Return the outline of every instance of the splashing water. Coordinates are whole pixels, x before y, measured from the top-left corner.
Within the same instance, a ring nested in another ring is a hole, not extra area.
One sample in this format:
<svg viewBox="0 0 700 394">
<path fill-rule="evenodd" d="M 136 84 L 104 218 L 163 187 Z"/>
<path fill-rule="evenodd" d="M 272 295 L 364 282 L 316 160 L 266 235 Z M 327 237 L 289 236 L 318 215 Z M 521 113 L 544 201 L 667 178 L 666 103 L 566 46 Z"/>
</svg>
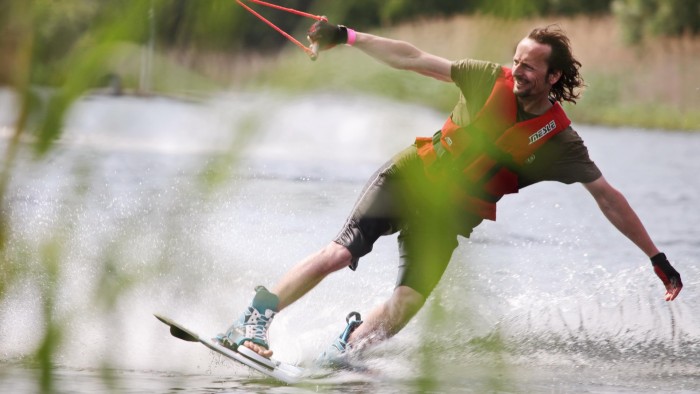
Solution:
<svg viewBox="0 0 700 394">
<path fill-rule="evenodd" d="M 188 389 L 243 386 L 264 392 L 269 384 L 195 346 L 173 339 L 151 313 L 160 311 L 212 335 L 226 328 L 250 300 L 255 284 L 270 285 L 297 261 L 327 243 L 338 231 L 366 178 L 386 159 L 421 135 L 430 135 L 442 122 L 443 116 L 427 109 L 365 97 L 318 94 L 297 97 L 236 93 L 194 103 L 161 98 L 93 97 L 80 101 L 70 112 L 63 136 L 45 159 L 34 161 L 28 148 L 14 170 L 7 205 L 11 233 L 5 257 L 22 267 L 0 302 L 0 353 L 5 370 L 0 389 L 32 388 L 33 370 L 22 362 L 34 354 L 47 328 L 45 305 L 60 327 L 62 340 L 55 357 L 60 388 L 87 392 L 104 384 L 102 367 L 123 372 L 113 381 L 125 391 L 164 386 Z M 380 379 L 351 376 L 318 385 L 331 390 L 388 391 L 419 388 L 524 391 L 563 388 L 590 390 L 606 386 L 609 392 L 643 391 L 652 387 L 697 390 L 699 325 L 693 313 L 699 302 L 692 286 L 698 281 L 699 213 L 693 203 L 700 190 L 695 180 L 700 164 L 694 158 L 700 147 L 700 135 L 576 126 L 607 179 L 627 196 L 661 249 L 667 253 L 682 274 L 687 288 L 673 304 L 662 301 L 663 289 L 646 258 L 605 220 L 590 196 L 580 185 L 539 184 L 502 200 L 498 222 L 480 225 L 470 240 L 463 240 L 442 282 L 418 316 L 398 336 L 370 352 L 365 363 L 379 372 Z M 361 262 L 359 271 L 333 274 L 314 291 L 278 316 L 270 331 L 277 358 L 306 365 L 342 330 L 344 317 L 351 309 L 365 312 L 391 294 L 397 265 L 396 237 L 386 237 Z M 5 91 L 0 96 L 0 119 L 4 146 L 12 124 L 13 95 Z M 47 252 L 59 261 L 54 282 L 46 265 Z M 69 382 L 85 382 L 83 390 Z"/>
</svg>

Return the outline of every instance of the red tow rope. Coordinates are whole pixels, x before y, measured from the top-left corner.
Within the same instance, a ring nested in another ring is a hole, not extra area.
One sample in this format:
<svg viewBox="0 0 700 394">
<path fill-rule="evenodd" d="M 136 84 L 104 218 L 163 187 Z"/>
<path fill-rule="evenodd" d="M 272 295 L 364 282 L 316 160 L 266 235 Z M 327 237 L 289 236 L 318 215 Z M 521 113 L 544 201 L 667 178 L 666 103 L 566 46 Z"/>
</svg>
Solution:
<svg viewBox="0 0 700 394">
<path fill-rule="evenodd" d="M 309 55 L 312 60 L 316 60 L 318 53 L 318 45 L 312 44 L 309 48 L 289 34 L 264 17 L 244 3 L 242 0 L 236 0 L 238 4 L 267 24 L 303 50 Z M 298 15 L 320 21 L 327 21 L 326 16 L 320 16 L 300 11 L 295 9 L 284 7 L 259 0 L 246 0 L 254 3 Z"/>
</svg>

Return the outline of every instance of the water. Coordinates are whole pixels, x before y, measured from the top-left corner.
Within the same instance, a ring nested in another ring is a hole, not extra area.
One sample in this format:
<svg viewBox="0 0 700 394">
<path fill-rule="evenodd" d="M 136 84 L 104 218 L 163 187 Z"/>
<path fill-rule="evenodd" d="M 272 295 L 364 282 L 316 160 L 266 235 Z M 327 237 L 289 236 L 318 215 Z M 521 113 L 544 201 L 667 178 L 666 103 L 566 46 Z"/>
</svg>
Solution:
<svg viewBox="0 0 700 394">
<path fill-rule="evenodd" d="M 698 194 L 700 135 L 694 134 L 576 126 L 608 180 L 626 195 L 657 243 L 683 275 L 685 288 L 675 303 L 663 302 L 663 289 L 646 258 L 608 223 L 581 185 L 540 184 L 502 200 L 498 222 L 482 224 L 470 240 L 463 240 L 443 280 L 423 310 L 397 337 L 371 351 L 364 362 L 369 373 L 342 373 L 296 386 L 282 386 L 220 358 L 200 346 L 173 339 L 151 313 L 163 313 L 201 332 L 214 334 L 225 328 L 249 302 L 254 284 L 271 284 L 294 263 L 327 243 L 338 231 L 366 178 L 388 157 L 411 142 L 415 135 L 427 135 L 442 124 L 444 115 L 427 109 L 368 97 L 322 94 L 285 97 L 269 94 L 230 93 L 196 103 L 169 99 L 95 96 L 78 103 L 70 113 L 63 136 L 45 158 L 35 162 L 26 143 L 14 170 L 4 214 L 12 229 L 5 259 L 20 268 L 0 305 L 0 392 L 36 392 L 41 371 L 33 358 L 45 335 L 47 309 L 61 328 L 63 343 L 55 351 L 54 389 L 58 392 L 386 392 L 588 392 L 603 393 L 700 392 L 700 325 L 694 312 L 700 303 L 697 296 L 700 212 L 694 203 Z M 308 365 L 343 327 L 348 311 L 366 312 L 391 293 L 398 263 L 394 237 L 385 237 L 354 273 L 347 270 L 330 276 L 318 288 L 277 317 L 270 333 L 277 358 Z M 0 90 L 0 132 L 4 150 L 13 120 L 14 97 Z M 57 267 L 45 256 L 57 256 Z"/>
</svg>

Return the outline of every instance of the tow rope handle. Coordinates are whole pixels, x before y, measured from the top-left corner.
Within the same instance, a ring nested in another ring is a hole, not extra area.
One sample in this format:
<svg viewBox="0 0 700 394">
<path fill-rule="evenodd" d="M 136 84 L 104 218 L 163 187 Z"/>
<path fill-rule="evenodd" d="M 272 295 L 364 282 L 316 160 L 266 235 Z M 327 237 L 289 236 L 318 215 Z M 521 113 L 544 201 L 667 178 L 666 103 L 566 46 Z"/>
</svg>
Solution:
<svg viewBox="0 0 700 394">
<path fill-rule="evenodd" d="M 252 14 L 267 24 L 303 50 L 304 50 L 311 59 L 315 61 L 318 57 L 319 47 L 318 43 L 314 42 L 308 47 L 280 28 L 260 14 L 244 3 L 243 0 L 236 0 L 237 3 Z M 294 9 L 277 5 L 260 0 L 246 0 L 260 5 L 280 10 L 319 21 L 327 21 L 328 19 L 324 16 L 315 15 Z"/>
</svg>

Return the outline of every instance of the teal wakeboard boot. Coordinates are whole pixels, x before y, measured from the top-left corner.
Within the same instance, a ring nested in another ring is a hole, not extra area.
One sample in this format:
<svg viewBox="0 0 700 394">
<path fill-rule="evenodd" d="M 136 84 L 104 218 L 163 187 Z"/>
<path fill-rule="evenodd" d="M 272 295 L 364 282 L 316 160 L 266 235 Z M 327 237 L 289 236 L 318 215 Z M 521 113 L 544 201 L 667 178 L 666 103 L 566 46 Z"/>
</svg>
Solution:
<svg viewBox="0 0 700 394">
<path fill-rule="evenodd" d="M 247 341 L 254 343 L 266 349 L 269 349 L 269 344 L 268 333 L 269 327 L 277 311 L 279 300 L 275 294 L 271 293 L 263 286 L 255 287 L 256 293 L 250 305 L 244 312 L 237 321 L 235 321 L 225 333 L 217 335 L 216 340 L 222 345 L 232 350 L 254 353 L 254 352 L 241 345 Z"/>
<path fill-rule="evenodd" d="M 357 312 L 352 312 L 347 315 L 346 320 L 347 325 L 341 334 L 334 341 L 325 352 L 318 357 L 316 361 L 317 366 L 326 368 L 337 369 L 355 369 L 348 358 L 348 354 L 352 347 L 349 345 L 348 341 L 350 336 L 363 322 L 361 319 L 361 315 Z"/>
</svg>

